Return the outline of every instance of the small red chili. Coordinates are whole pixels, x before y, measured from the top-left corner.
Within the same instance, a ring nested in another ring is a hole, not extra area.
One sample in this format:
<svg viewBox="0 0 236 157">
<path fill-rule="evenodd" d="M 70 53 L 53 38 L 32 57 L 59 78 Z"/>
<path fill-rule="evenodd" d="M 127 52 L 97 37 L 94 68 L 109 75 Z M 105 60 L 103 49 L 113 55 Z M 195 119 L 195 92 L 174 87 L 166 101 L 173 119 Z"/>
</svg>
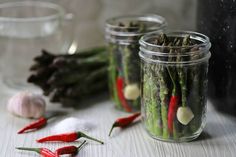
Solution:
<svg viewBox="0 0 236 157">
<path fill-rule="evenodd" d="M 173 95 L 172 95 L 170 99 L 168 113 L 168 128 L 171 134 L 173 131 L 173 121 L 176 115 L 177 106 L 179 101 L 179 96 Z"/>
<path fill-rule="evenodd" d="M 18 130 L 18 134 L 21 134 L 26 132 L 27 131 L 33 130 L 37 130 L 47 125 L 47 123 L 48 119 L 44 117 L 39 118 L 38 120 L 31 123 L 26 126 L 19 131 Z"/>
<path fill-rule="evenodd" d="M 77 147 L 75 146 L 67 146 L 59 148 L 55 151 L 57 157 L 58 156 L 66 154 L 76 155 L 81 148 L 86 142 L 85 140 L 82 144 Z"/>
<path fill-rule="evenodd" d="M 169 69 L 168 70 L 173 86 L 172 93 L 171 95 L 169 104 L 168 109 L 168 128 L 170 133 L 174 132 L 173 131 L 173 122 L 176 115 L 177 109 L 177 108 L 179 101 L 180 98 L 177 93 L 176 84 L 172 75 Z"/>
<path fill-rule="evenodd" d="M 56 154 L 49 150 L 50 149 L 44 148 L 32 148 L 22 147 L 18 147 L 15 149 L 22 150 L 31 151 L 35 152 L 39 154 L 43 157 L 56 157 Z"/>
<path fill-rule="evenodd" d="M 112 131 L 115 127 L 119 127 L 122 128 L 126 127 L 131 124 L 134 120 L 140 116 L 141 114 L 142 113 L 138 112 L 136 113 L 135 113 L 129 116 L 121 118 L 118 118 L 113 124 L 109 132 L 109 136 L 111 135 Z"/>
<path fill-rule="evenodd" d="M 118 77 L 116 81 L 116 85 L 118 94 L 118 96 L 124 109 L 128 112 L 132 112 L 132 110 L 126 101 L 125 96 L 124 98 L 123 90 L 124 82 L 122 77 Z"/>
<path fill-rule="evenodd" d="M 103 144 L 103 142 L 99 140 L 89 136 L 79 131 L 78 132 L 74 132 L 62 134 L 54 135 L 45 137 L 37 140 L 37 142 L 41 143 L 45 142 L 56 141 L 68 142 L 72 142 L 82 137 L 92 140 L 93 140 L 102 144 Z"/>
</svg>

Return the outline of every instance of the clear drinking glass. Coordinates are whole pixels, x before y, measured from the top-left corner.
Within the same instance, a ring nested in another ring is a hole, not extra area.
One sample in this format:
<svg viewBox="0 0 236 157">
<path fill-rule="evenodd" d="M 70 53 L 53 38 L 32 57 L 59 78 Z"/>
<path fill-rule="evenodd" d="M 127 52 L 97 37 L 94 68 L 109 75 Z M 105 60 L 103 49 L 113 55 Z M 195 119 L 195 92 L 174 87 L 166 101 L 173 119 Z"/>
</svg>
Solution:
<svg viewBox="0 0 236 157">
<path fill-rule="evenodd" d="M 33 1 L 23 1 L 21 2 L 12 2 L 0 4 L 0 38 L 1 60 L 1 70 L 3 81 L 6 84 L 10 87 L 17 88 L 27 87 L 27 76 L 29 76 L 29 69 L 30 65 L 32 65 L 34 57 L 40 54 L 42 49 L 45 49 L 51 52 L 56 53 L 63 52 L 67 52 L 72 42 L 72 32 L 67 31 L 72 29 L 70 24 L 72 20 L 68 20 L 63 8 L 55 4 L 47 2 Z"/>
<path fill-rule="evenodd" d="M 166 33 L 167 36 L 159 33 L 146 35 L 141 38 L 140 43 L 141 71 L 141 97 L 142 119 L 146 130 L 153 138 L 165 141 L 180 142 L 193 140 L 199 136 L 202 131 L 206 121 L 207 83 L 208 62 L 211 55 L 209 49 L 211 45 L 208 37 L 200 33 L 187 31 L 172 31 Z"/>
</svg>

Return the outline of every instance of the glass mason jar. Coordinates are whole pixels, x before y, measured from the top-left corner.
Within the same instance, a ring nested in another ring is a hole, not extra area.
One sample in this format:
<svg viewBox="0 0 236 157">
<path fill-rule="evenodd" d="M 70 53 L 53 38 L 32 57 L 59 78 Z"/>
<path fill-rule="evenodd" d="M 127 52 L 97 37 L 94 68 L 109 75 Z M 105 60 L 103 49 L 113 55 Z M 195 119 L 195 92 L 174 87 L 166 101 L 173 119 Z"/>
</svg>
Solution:
<svg viewBox="0 0 236 157">
<path fill-rule="evenodd" d="M 140 40 L 140 50 L 139 54 L 141 59 L 141 105 L 143 123 L 147 131 L 153 138 L 165 141 L 180 142 L 193 140 L 199 136 L 202 131 L 205 124 L 205 120 L 207 96 L 207 83 L 208 61 L 211 55 L 209 51 L 210 45 L 211 45 L 208 37 L 199 33 L 187 31 L 168 31 L 165 35 L 160 33 L 151 34 L 143 36 Z"/>
<path fill-rule="evenodd" d="M 138 55 L 139 49 L 139 44 L 138 42 L 141 36 L 147 33 L 158 31 L 163 31 L 167 25 L 166 21 L 163 17 L 156 15 L 145 15 L 141 16 L 131 16 L 111 18 L 106 21 L 106 27 L 105 29 L 106 33 L 105 37 L 108 43 L 109 59 L 109 82 L 110 94 L 117 108 L 123 110 L 127 112 L 132 112 L 136 110 L 140 110 L 140 86 L 139 88 L 140 80 L 140 60 Z"/>
</svg>

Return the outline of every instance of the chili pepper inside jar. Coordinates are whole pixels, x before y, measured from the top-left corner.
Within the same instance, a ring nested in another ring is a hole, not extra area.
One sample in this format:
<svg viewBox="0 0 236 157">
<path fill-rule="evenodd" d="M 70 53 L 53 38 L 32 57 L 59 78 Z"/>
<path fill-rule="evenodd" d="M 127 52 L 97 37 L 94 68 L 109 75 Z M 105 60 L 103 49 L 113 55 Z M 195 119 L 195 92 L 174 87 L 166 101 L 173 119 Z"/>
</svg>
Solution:
<svg viewBox="0 0 236 157">
<path fill-rule="evenodd" d="M 209 51 L 210 45 L 211 45 L 208 37 L 199 33 L 187 31 L 170 31 L 165 33 L 156 33 L 143 36 L 140 40 L 140 50 L 139 54 L 141 58 L 141 91 L 142 119 L 146 130 L 153 138 L 165 141 L 179 142 L 190 141 L 198 137 L 202 131 L 205 124 L 207 93 L 207 83 L 208 61 L 211 55 Z"/>
<path fill-rule="evenodd" d="M 138 55 L 139 49 L 139 44 L 138 42 L 141 36 L 148 33 L 156 31 L 162 31 L 167 27 L 166 21 L 163 17 L 156 15 L 144 15 L 142 16 L 132 16 L 111 18 L 106 21 L 106 27 L 105 29 L 106 33 L 105 37 L 107 41 L 108 45 L 109 59 L 109 82 L 110 94 L 117 108 L 123 110 L 127 112 L 132 112 L 140 110 L 140 60 Z"/>
</svg>

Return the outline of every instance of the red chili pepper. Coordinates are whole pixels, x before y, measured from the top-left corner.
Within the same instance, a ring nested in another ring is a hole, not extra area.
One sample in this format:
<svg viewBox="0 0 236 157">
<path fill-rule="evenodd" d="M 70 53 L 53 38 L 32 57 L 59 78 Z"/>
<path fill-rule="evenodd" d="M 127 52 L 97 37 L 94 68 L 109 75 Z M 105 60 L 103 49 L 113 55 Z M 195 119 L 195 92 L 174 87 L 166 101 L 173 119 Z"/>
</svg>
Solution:
<svg viewBox="0 0 236 157">
<path fill-rule="evenodd" d="M 76 141 L 78 139 L 82 137 L 92 140 L 93 140 L 102 144 L 103 144 L 103 142 L 99 140 L 89 136 L 79 131 L 78 132 L 74 132 L 62 134 L 54 135 L 45 137 L 37 140 L 37 142 L 41 143 L 46 142 L 55 141 L 70 142 Z"/>
<path fill-rule="evenodd" d="M 173 86 L 172 93 L 169 104 L 168 109 L 168 128 L 170 133 L 174 132 L 173 131 L 173 122 L 176 115 L 177 110 L 177 106 L 179 102 L 179 98 L 180 99 L 178 95 L 177 96 L 176 84 L 173 77 L 172 76 L 170 70 L 169 72 L 169 68 L 168 70 Z"/>
<path fill-rule="evenodd" d="M 22 147 L 18 147 L 15 149 L 22 150 L 31 151 L 35 152 L 39 154 L 43 157 L 56 157 L 56 154 L 49 150 L 50 149 L 44 148 L 32 148 Z"/>
<path fill-rule="evenodd" d="M 178 103 L 179 101 L 179 96 L 173 95 L 172 95 L 170 99 L 168 113 L 168 128 L 170 133 L 174 132 L 173 131 L 173 121 L 175 117 Z"/>
<path fill-rule="evenodd" d="M 141 115 L 141 114 L 142 113 L 138 112 L 136 113 L 135 113 L 129 116 L 121 118 L 118 118 L 113 124 L 109 132 L 109 136 L 111 135 L 112 131 L 115 127 L 119 127 L 122 128 L 126 127 L 132 123 L 135 119 Z"/>
<path fill-rule="evenodd" d="M 18 130 L 18 134 L 25 133 L 26 131 L 33 130 L 37 130 L 47 125 L 47 121 L 48 119 L 44 117 L 39 118 L 37 121 L 35 121 L 29 124 L 19 131 Z"/>
<path fill-rule="evenodd" d="M 76 155 L 81 148 L 86 142 L 85 140 L 82 144 L 77 147 L 75 146 L 67 146 L 59 148 L 54 152 L 56 152 L 56 156 L 58 156 L 66 154 Z"/>
<path fill-rule="evenodd" d="M 132 112 L 132 110 L 126 101 L 125 96 L 124 98 L 123 90 L 124 82 L 122 77 L 118 77 L 116 82 L 117 92 L 118 92 L 118 96 L 124 109 L 128 112 Z"/>
</svg>

